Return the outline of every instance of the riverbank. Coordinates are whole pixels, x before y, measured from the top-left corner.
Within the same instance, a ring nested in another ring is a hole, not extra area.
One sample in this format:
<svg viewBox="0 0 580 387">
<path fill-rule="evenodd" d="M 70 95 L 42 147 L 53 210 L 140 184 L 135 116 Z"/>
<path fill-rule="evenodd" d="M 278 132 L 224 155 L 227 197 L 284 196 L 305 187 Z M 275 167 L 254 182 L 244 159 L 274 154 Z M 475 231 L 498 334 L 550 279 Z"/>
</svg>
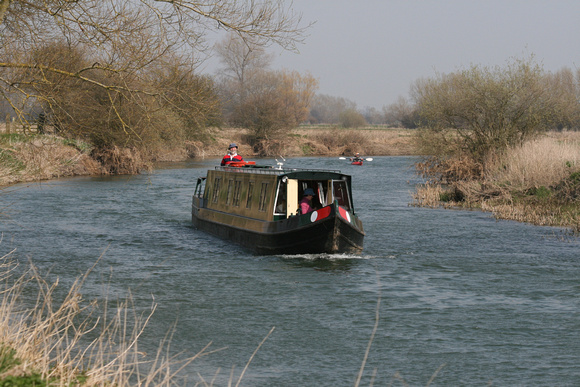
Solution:
<svg viewBox="0 0 580 387">
<path fill-rule="evenodd" d="M 375 156 L 414 155 L 418 154 L 414 141 L 414 130 L 400 128 L 370 127 L 355 129 L 346 129 L 329 126 L 302 126 L 293 130 L 285 138 L 275 139 L 253 143 L 247 130 L 236 128 L 213 129 L 208 132 L 209 142 L 194 141 L 186 143 L 187 153 L 190 157 L 217 157 L 225 154 L 230 143 L 235 143 L 239 145 L 238 153 L 246 157 L 274 157 L 278 156 L 289 157 L 318 156 L 351 156 L 358 152 L 364 155 Z"/>
<path fill-rule="evenodd" d="M 413 205 L 427 207 L 461 208 L 478 209 L 492 213 L 496 219 L 513 220 L 537 225 L 569 228 L 576 234 L 580 233 L 580 132 L 551 132 L 538 139 L 489 158 L 478 178 L 470 178 L 469 167 L 461 160 L 456 160 L 448 166 L 455 168 L 450 175 L 467 176 L 444 184 L 440 181 L 431 181 L 419 187 L 413 195 Z"/>
<path fill-rule="evenodd" d="M 146 157 L 134 150 L 116 148 L 96 154 L 90 145 L 81 141 L 71 140 L 52 135 L 25 134 L 0 134 L 0 187 L 22 182 L 41 181 L 64 177 L 113 174 L 131 174 L 152 169 L 152 162 L 181 161 L 191 158 L 222 157 L 227 151 L 228 145 L 233 142 L 239 145 L 239 153 L 247 159 L 254 157 L 350 156 L 357 152 L 367 156 L 386 155 L 416 155 L 413 137 L 415 131 L 406 129 L 375 127 L 356 129 L 344 129 L 329 127 L 312 126 L 298 128 L 292 131 L 284 138 L 252 143 L 248 130 L 236 128 L 212 129 L 208 131 L 205 141 L 187 141 L 182 148 L 169 150 Z"/>
</svg>

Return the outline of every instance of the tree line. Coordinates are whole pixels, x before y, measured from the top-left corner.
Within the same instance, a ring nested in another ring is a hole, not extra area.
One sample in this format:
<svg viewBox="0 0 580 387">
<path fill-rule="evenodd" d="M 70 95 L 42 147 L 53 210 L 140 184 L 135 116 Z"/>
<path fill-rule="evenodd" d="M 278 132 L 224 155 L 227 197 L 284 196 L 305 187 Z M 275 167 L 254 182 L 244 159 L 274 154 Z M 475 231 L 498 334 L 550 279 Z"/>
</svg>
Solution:
<svg viewBox="0 0 580 387">
<path fill-rule="evenodd" d="M 396 102 L 381 109 L 366 107 L 360 110 L 351 100 L 317 93 L 318 81 L 314 75 L 269 68 L 273 58 L 266 50 L 272 43 L 293 51 L 309 27 L 282 0 L 258 2 L 171 0 L 155 0 L 150 2 L 113 0 L 43 1 L 0 0 L 0 108 L 14 115 L 23 123 L 35 120 L 41 113 L 59 135 L 85 139 L 101 149 L 117 146 L 139 148 L 152 154 L 181 144 L 188 139 L 207 139 L 207 128 L 225 126 L 245 127 L 250 130 L 250 140 L 257 143 L 282 137 L 291 129 L 302 123 L 327 124 L 351 128 L 377 124 L 423 130 L 422 143 L 428 153 L 464 152 L 480 160 L 488 151 L 522 142 L 544 129 L 580 129 L 580 70 L 563 69 L 555 73 L 546 72 L 532 59 L 515 59 L 503 67 L 474 66 L 455 72 L 417 80 L 410 88 L 410 98 L 399 97 Z M 202 53 L 210 48 L 205 38 L 216 31 L 227 31 L 214 48 L 222 64 L 216 76 L 201 75 L 198 69 Z"/>
<path fill-rule="evenodd" d="M 101 149 L 116 147 L 133 147 L 152 154 L 183 143 L 187 139 L 203 137 L 205 128 L 223 125 L 222 102 L 216 80 L 198 73 L 202 53 L 210 48 L 206 40 L 208 35 L 217 31 L 227 30 L 246 45 L 257 48 L 272 44 L 291 50 L 301 41 L 308 26 L 283 0 L 240 2 L 228 0 L 213 1 L 197 0 L 154 0 L 146 2 L 138 0 L 50 0 L 0 0 L 0 98 L 4 108 L 23 125 L 29 124 L 42 113 L 51 127 L 62 136 L 86 139 Z M 286 103 L 301 96 L 294 74 L 280 74 L 263 87 L 263 92 L 290 84 L 293 88 L 285 97 Z M 298 112 L 290 113 L 280 105 L 264 107 L 286 112 L 288 124 L 300 118 Z M 258 90 L 250 95 L 260 96 Z"/>
</svg>

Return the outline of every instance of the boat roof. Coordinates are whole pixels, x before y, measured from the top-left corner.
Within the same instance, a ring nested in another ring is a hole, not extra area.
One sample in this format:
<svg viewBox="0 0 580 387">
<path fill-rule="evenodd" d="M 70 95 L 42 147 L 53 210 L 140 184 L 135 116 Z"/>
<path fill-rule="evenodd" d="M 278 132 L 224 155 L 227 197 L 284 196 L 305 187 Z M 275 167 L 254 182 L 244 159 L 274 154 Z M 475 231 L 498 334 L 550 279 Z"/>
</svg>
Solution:
<svg viewBox="0 0 580 387">
<path fill-rule="evenodd" d="M 247 165 L 243 167 L 215 166 L 215 170 L 227 172 L 257 174 L 285 176 L 292 178 L 307 179 L 311 178 L 322 179 L 329 179 L 341 177 L 350 175 L 343 174 L 340 170 L 338 170 L 303 168 L 288 168 L 267 166 Z"/>
</svg>

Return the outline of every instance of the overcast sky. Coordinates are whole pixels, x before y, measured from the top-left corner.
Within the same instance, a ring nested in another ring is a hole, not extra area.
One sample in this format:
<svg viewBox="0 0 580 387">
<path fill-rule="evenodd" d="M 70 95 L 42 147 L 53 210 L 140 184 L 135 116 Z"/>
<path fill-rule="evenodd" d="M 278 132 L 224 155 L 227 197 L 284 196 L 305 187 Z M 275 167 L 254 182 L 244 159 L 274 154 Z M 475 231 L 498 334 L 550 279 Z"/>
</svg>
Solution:
<svg viewBox="0 0 580 387">
<path fill-rule="evenodd" d="M 580 65 L 580 0 L 429 0 L 293 0 L 294 11 L 303 14 L 304 22 L 315 21 L 304 44 L 299 46 L 300 53 L 282 52 L 278 49 L 271 48 L 277 55 L 273 67 L 310 73 L 321 82 L 317 93 L 347 98 L 357 103 L 359 109 L 369 106 L 379 109 L 396 101 L 399 96 L 408 97 L 411 84 L 419 78 L 431 77 L 438 73 L 447 73 L 475 64 L 489 66 L 503 66 L 512 58 L 528 58 L 532 53 L 545 70 L 553 72 L 566 67 L 576 70 Z"/>
</svg>

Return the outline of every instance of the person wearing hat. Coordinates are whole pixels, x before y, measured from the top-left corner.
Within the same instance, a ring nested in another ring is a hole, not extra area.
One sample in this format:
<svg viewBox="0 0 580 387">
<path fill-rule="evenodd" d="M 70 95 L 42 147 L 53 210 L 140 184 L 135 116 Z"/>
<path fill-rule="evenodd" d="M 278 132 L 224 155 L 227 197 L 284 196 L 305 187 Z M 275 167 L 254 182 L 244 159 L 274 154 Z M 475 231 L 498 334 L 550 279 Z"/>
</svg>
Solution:
<svg viewBox="0 0 580 387">
<path fill-rule="evenodd" d="M 350 160 L 351 161 L 355 162 L 364 161 L 364 157 L 363 159 L 360 155 L 361 154 L 357 152 L 354 157 L 351 157 Z"/>
<path fill-rule="evenodd" d="M 311 212 L 315 210 L 312 206 L 312 200 L 315 194 L 313 189 L 311 188 L 306 188 L 304 191 L 303 198 L 300 202 L 300 208 L 301 214 L 306 214 Z"/>
<path fill-rule="evenodd" d="M 242 162 L 244 161 L 242 157 L 243 156 L 238 155 L 237 152 L 238 148 L 237 144 L 233 143 L 229 145 L 228 152 L 223 158 L 221 162 L 221 166 L 223 166 L 227 165 L 232 162 Z"/>
</svg>

